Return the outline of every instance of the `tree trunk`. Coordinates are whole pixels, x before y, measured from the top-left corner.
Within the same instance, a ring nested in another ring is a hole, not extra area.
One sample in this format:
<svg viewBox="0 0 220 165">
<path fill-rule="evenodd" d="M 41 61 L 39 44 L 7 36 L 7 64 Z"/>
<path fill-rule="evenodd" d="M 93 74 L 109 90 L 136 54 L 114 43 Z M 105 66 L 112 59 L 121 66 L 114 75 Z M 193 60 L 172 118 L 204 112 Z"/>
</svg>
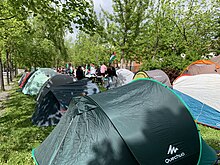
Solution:
<svg viewBox="0 0 220 165">
<path fill-rule="evenodd" d="M 18 73 L 17 66 L 16 62 L 14 68 L 15 69 L 14 72 L 15 77 L 17 77 Z"/>
<path fill-rule="evenodd" d="M 10 85 L 9 76 L 9 50 L 7 48 L 6 53 L 6 59 L 7 71 L 6 69 L 7 75 L 7 84 Z"/>
<path fill-rule="evenodd" d="M 9 71 L 10 75 L 9 73 L 10 77 L 10 81 L 12 82 L 13 80 L 13 63 L 12 62 L 11 53 L 9 53 Z"/>
<path fill-rule="evenodd" d="M 59 63 L 59 59 L 57 57 L 56 62 L 56 69 L 58 70 L 60 64 Z"/>
<path fill-rule="evenodd" d="M 120 69 L 122 69 L 124 64 L 124 50 L 122 50 L 122 52 L 120 64 Z"/>
<path fill-rule="evenodd" d="M 1 53 L 1 49 L 0 51 L 0 80 L 1 90 L 4 91 L 5 91 L 4 82 L 3 71 L 2 58 Z"/>
<path fill-rule="evenodd" d="M 130 60 L 129 63 L 130 63 L 130 67 L 129 69 L 131 72 L 132 68 L 132 60 Z"/>
</svg>

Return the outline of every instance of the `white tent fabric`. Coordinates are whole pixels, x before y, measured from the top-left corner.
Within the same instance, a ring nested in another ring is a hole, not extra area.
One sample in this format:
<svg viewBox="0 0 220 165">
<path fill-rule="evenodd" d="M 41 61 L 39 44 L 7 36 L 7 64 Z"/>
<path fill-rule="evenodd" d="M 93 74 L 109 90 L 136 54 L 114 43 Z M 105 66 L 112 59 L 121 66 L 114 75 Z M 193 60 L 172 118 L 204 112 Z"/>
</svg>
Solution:
<svg viewBox="0 0 220 165">
<path fill-rule="evenodd" d="M 24 94 L 35 95 L 39 92 L 40 89 L 43 85 L 49 78 L 55 76 L 53 75 L 59 74 L 52 69 L 48 68 L 41 68 L 35 72 L 29 79 L 26 85 L 25 86 L 22 91 Z"/>
<path fill-rule="evenodd" d="M 200 75 L 188 76 L 184 76 L 180 77 L 173 82 L 173 89 L 175 89 L 196 99 L 203 103 L 208 105 L 213 108 L 219 111 L 220 113 L 220 103 L 219 105 L 220 97 L 220 75 L 218 74 L 198 74 Z"/>
<path fill-rule="evenodd" d="M 129 83 L 133 80 L 134 74 L 134 73 L 127 69 L 119 69 L 116 71 L 117 77 L 117 85 L 116 85 L 117 87 L 125 85 Z"/>
</svg>

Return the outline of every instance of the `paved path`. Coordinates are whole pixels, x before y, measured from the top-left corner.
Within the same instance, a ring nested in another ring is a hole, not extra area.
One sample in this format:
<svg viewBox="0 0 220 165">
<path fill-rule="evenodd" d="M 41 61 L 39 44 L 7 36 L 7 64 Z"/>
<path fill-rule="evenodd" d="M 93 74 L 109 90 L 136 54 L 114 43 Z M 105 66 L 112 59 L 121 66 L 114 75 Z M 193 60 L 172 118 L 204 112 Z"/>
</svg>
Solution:
<svg viewBox="0 0 220 165">
<path fill-rule="evenodd" d="M 12 88 L 12 85 L 13 83 L 9 85 L 7 85 L 7 81 L 5 75 L 4 76 L 5 90 L 6 91 L 0 91 L 0 117 L 4 114 L 5 110 L 6 110 L 4 105 L 3 102 L 8 99 L 9 99 L 10 94 L 9 96 L 9 90 L 13 89 Z"/>
</svg>

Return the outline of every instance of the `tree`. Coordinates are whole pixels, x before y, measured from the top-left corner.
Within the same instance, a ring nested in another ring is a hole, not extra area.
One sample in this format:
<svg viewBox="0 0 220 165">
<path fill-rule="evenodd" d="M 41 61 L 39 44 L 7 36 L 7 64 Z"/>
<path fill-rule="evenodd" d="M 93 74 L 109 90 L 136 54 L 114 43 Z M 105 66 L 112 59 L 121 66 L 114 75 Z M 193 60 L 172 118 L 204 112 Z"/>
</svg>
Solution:
<svg viewBox="0 0 220 165">
<path fill-rule="evenodd" d="M 54 24 L 63 26 L 72 31 L 72 23 L 78 24 L 79 28 L 87 30 L 91 28 L 91 29 L 94 28 L 93 13 L 93 9 L 91 1 L 83 0 L 61 0 L 63 1 L 57 0 L 29 0 L 31 1 L 23 0 L 3 0 L 15 9 L 10 11 L 11 15 L 7 17 L 16 17 L 20 16 L 21 18 L 25 18 L 25 19 L 30 16 L 30 14 L 35 17 L 36 16 L 41 15 L 43 20 L 44 20 L 50 23 L 50 25 L 54 25 Z"/>
<path fill-rule="evenodd" d="M 1 90 L 4 91 L 5 91 L 4 82 L 3 72 L 2 59 L 2 55 L 1 46 L 1 42 L 0 45 L 0 80 Z"/>
<path fill-rule="evenodd" d="M 12 52 L 13 42 L 16 42 L 16 38 L 18 37 L 21 30 L 22 28 L 24 31 L 24 22 L 20 20 L 19 21 L 17 20 L 15 15 L 11 15 L 11 11 L 13 11 L 13 9 L 9 4 L 8 6 L 8 1 L 4 0 L 0 2 L 0 9 L 1 9 L 0 13 L 2 14 L 0 17 L 0 31 L 1 51 L 1 63 L 3 59 L 3 62 L 7 64 L 7 81 L 9 85 L 9 80 L 13 81 L 12 80 L 13 77 L 12 72 Z M 1 82 L 2 90 L 4 87 L 4 82 L 2 78 L 3 77 L 0 77 L 2 84 Z M 0 70 L 2 76 L 2 67 Z M 5 57 L 4 59 L 4 55 L 5 53 Z M 18 15 L 17 19 L 19 17 Z"/>
<path fill-rule="evenodd" d="M 68 46 L 68 51 L 71 56 L 71 61 L 73 61 L 75 66 L 83 65 L 93 63 L 97 66 L 101 64 L 102 62 L 106 62 L 108 61 L 110 56 L 110 52 L 104 43 L 102 43 L 102 41 L 101 37 L 97 34 L 96 34 L 92 36 L 89 35 L 84 33 L 85 32 L 80 32 L 77 37 L 77 38 L 72 47 L 70 46 Z"/>
<path fill-rule="evenodd" d="M 188 1 L 182 0 L 171 1 L 163 0 L 158 0 L 155 6 L 155 1 L 151 1 L 149 4 L 149 11 L 150 20 L 145 26 L 145 37 L 146 35 L 145 43 L 143 48 L 145 56 L 144 58 L 146 61 L 153 60 L 155 64 L 159 64 L 160 67 L 169 66 L 179 68 L 183 68 L 191 62 L 201 58 L 202 55 L 204 55 L 210 51 L 209 46 L 213 39 L 216 33 L 216 25 L 215 21 L 217 10 L 219 6 L 218 2 L 215 0 L 211 1 L 189 0 Z M 185 59 L 181 58 L 181 53 L 186 55 Z M 147 63 L 146 67 L 150 66 Z"/>
<path fill-rule="evenodd" d="M 138 46 L 142 44 L 141 40 L 139 39 L 143 37 L 144 22 L 145 24 L 146 22 L 147 16 L 148 0 L 113 0 L 113 10 L 114 10 L 112 14 L 102 11 L 104 12 L 107 24 L 105 29 L 104 30 L 104 35 L 102 36 L 106 36 L 106 40 L 110 42 L 113 45 L 117 47 L 121 50 L 121 67 L 123 64 L 123 59 L 128 59 L 132 60 L 136 58 L 134 55 Z"/>
<path fill-rule="evenodd" d="M 21 59 L 32 59 L 27 56 L 29 55 L 33 56 L 35 55 L 38 61 L 35 60 L 39 66 L 41 63 L 44 67 L 45 65 L 41 62 L 45 62 L 45 53 L 41 60 L 39 54 L 44 53 L 49 51 L 43 50 L 44 45 L 45 46 L 50 48 L 55 47 L 56 51 L 51 51 L 50 55 L 47 59 L 54 58 L 49 62 L 61 59 L 67 60 L 68 57 L 64 43 L 64 35 L 67 30 L 73 31 L 72 27 L 72 23 L 76 23 L 78 28 L 82 29 L 86 32 L 88 32 L 95 29 L 95 23 L 94 19 L 93 5 L 90 1 L 84 0 L 66 0 L 62 1 L 58 0 L 32 0 L 28 1 L 24 0 L 2 0 L 0 3 L 0 31 L 4 32 L 0 38 L 4 39 L 7 38 L 2 45 L 10 45 L 10 51 L 7 50 L 9 53 L 13 52 L 17 57 L 12 57 L 12 59 L 20 59 L 21 64 L 24 63 Z M 8 23 L 21 22 L 26 26 L 23 31 L 20 35 L 26 39 L 20 38 L 18 34 L 16 40 L 11 36 L 13 32 L 9 31 Z M 25 41 L 30 41 L 29 44 L 33 44 L 29 48 L 25 45 Z M 32 54 L 28 54 L 29 50 L 34 47 L 36 46 Z M 41 37 L 36 37 L 35 29 L 36 30 L 41 32 L 37 32 Z M 57 52 L 55 56 L 51 54 Z M 35 50 L 39 48 L 41 50 Z M 21 58 L 25 56 L 27 58 Z M 38 25 L 36 24 L 41 23 Z"/>
</svg>

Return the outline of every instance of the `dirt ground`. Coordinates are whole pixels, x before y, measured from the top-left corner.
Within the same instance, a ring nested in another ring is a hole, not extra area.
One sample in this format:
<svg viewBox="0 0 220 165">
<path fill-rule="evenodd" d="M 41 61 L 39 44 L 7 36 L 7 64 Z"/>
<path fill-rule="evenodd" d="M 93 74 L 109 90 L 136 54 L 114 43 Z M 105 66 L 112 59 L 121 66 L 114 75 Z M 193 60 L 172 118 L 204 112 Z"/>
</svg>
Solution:
<svg viewBox="0 0 220 165">
<path fill-rule="evenodd" d="M 3 104 L 5 100 L 9 99 L 10 95 L 9 94 L 9 90 L 13 89 L 12 88 L 13 81 L 10 85 L 7 85 L 7 82 L 4 76 L 5 87 L 5 91 L 0 91 L 0 117 L 4 114 L 5 110 L 5 108 L 4 104 Z"/>
</svg>

